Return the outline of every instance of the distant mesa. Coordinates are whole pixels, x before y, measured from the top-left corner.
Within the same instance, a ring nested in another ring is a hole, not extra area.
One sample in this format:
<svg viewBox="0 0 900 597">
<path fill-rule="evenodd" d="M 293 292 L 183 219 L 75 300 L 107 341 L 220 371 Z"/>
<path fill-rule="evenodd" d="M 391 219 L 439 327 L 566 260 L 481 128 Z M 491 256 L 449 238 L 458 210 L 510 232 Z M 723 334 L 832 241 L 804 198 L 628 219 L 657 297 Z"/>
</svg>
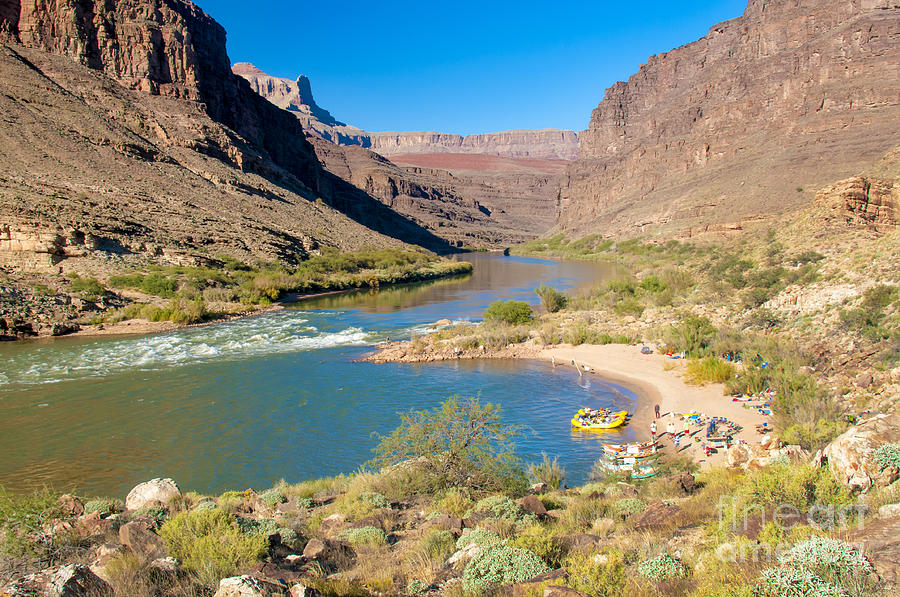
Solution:
<svg viewBox="0 0 900 597">
<path fill-rule="evenodd" d="M 579 138 L 575 131 L 555 129 L 531 130 L 517 130 L 464 136 L 431 131 L 379 132 L 368 132 L 338 121 L 329 112 L 316 104 L 311 89 L 309 79 L 302 75 L 295 80 L 270 76 L 251 63 L 236 63 L 233 68 L 234 73 L 248 80 L 255 91 L 274 104 L 294 113 L 309 133 L 341 145 L 357 145 L 371 149 L 386 157 L 404 154 L 437 154 L 441 153 L 494 155 L 511 158 L 529 158 L 571 161 L 577 158 Z"/>
</svg>

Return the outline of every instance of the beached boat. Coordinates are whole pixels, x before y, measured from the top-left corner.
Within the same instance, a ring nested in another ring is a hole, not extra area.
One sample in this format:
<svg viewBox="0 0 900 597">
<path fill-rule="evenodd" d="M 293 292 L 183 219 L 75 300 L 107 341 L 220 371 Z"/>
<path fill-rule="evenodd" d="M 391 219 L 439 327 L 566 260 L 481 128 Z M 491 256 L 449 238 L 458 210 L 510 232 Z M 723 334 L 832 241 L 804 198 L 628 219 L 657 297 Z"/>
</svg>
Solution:
<svg viewBox="0 0 900 597">
<path fill-rule="evenodd" d="M 610 416 L 603 419 L 588 419 L 572 418 L 571 423 L 572 427 L 579 429 L 589 430 L 606 429 L 611 429 L 621 426 L 626 420 L 626 416 Z"/>
<path fill-rule="evenodd" d="M 603 443 L 602 446 L 605 454 L 616 456 L 627 456 L 641 458 L 657 454 L 658 448 L 656 441 L 651 440 L 643 442 L 636 442 L 625 444 L 613 444 Z"/>
</svg>

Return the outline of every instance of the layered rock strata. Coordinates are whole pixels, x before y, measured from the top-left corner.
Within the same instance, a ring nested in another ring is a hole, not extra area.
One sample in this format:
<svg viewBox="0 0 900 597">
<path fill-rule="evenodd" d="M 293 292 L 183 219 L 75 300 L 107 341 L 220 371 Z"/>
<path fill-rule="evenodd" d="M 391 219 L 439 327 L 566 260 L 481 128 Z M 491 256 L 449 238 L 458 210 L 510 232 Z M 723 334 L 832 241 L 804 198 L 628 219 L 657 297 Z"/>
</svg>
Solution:
<svg viewBox="0 0 900 597">
<path fill-rule="evenodd" d="M 593 112 L 588 130 L 582 133 L 579 158 L 567 171 L 559 196 L 559 228 L 573 235 L 599 231 L 624 235 L 677 232 L 694 227 L 724 225 L 762 216 L 770 217 L 811 201 L 810 190 L 854 174 L 896 144 L 900 129 L 900 4 L 894 0 L 750 0 L 744 16 L 713 26 L 706 38 L 649 59 L 633 77 L 608 89 L 604 100 Z"/>
</svg>

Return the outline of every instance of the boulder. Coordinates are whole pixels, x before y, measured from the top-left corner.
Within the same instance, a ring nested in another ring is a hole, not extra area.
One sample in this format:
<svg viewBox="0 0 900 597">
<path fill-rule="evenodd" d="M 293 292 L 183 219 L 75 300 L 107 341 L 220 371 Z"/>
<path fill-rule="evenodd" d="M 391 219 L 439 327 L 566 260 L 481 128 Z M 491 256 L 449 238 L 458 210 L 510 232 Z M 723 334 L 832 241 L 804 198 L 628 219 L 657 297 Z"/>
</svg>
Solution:
<svg viewBox="0 0 900 597">
<path fill-rule="evenodd" d="M 52 575 L 45 588 L 46 595 L 53 597 L 99 597 L 103 595 L 112 595 L 112 590 L 110 586 L 90 570 L 87 566 L 80 564 L 71 564 L 61 568 Z"/>
<path fill-rule="evenodd" d="M 221 580 L 214 597 L 285 597 L 289 594 L 287 586 L 281 583 L 277 583 L 257 578 L 247 575 L 243 575 L 238 577 L 230 577 Z"/>
<path fill-rule="evenodd" d="M 180 565 L 178 560 L 172 557 L 167 557 L 154 560 L 148 565 L 148 568 L 160 574 L 175 576 L 178 573 Z"/>
<path fill-rule="evenodd" d="M 306 545 L 303 551 L 303 557 L 307 560 L 317 560 L 326 556 L 328 549 L 328 545 L 323 541 L 319 539 L 313 538 Z"/>
<path fill-rule="evenodd" d="M 296 583 L 290 587 L 289 592 L 290 597 L 320 597 L 322 593 L 310 587 L 308 587 L 300 583 Z"/>
<path fill-rule="evenodd" d="M 545 483 L 536 483 L 531 486 L 531 491 L 536 494 L 541 494 L 545 493 L 548 489 L 548 485 Z"/>
<path fill-rule="evenodd" d="M 859 425 L 851 428 L 831 442 L 823 451 L 829 466 L 839 480 L 849 485 L 851 489 L 866 492 L 873 486 L 882 472 L 874 461 L 875 450 L 884 443 L 900 443 L 900 413 L 892 415 L 878 415 Z"/>
<path fill-rule="evenodd" d="M 526 512 L 542 517 L 547 515 L 547 511 L 540 499 L 539 499 L 534 495 L 528 495 L 516 501 Z"/>
<path fill-rule="evenodd" d="M 635 530 L 644 530 L 657 529 L 675 525 L 675 517 L 682 511 L 679 506 L 666 504 L 660 500 L 655 500 L 649 504 L 645 510 L 631 519 Z"/>
<path fill-rule="evenodd" d="M 443 514 L 426 521 L 422 526 L 423 529 L 432 528 L 445 529 L 458 536 L 462 533 L 463 527 L 463 522 L 461 518 L 451 516 Z"/>
<path fill-rule="evenodd" d="M 346 520 L 346 516 L 340 513 L 336 513 L 324 518 L 319 528 L 320 532 L 327 534 L 332 534 L 343 526 Z"/>
<path fill-rule="evenodd" d="M 878 517 L 883 519 L 888 518 L 900 517 L 900 503 L 895 504 L 889 504 L 881 506 L 878 510 Z"/>
<path fill-rule="evenodd" d="M 533 578 L 523 582 L 515 584 L 510 587 L 505 587 L 498 593 L 501 595 L 511 595 L 511 597 L 530 597 L 536 594 L 539 585 L 545 584 L 552 581 L 564 582 L 567 577 L 567 570 L 564 568 L 543 573 Z"/>
<path fill-rule="evenodd" d="M 737 468 L 739 467 L 744 469 L 763 466 L 767 466 L 770 461 L 769 451 L 759 445 L 742 443 L 734 445 L 727 450 L 726 459 L 726 465 L 731 468 Z"/>
<path fill-rule="evenodd" d="M 683 495 L 692 495 L 695 487 L 695 478 L 691 473 L 686 472 L 669 477 L 669 480 L 676 484 L 676 485 Z"/>
<path fill-rule="evenodd" d="M 150 523 L 140 520 L 135 520 L 120 527 L 118 534 L 121 543 L 126 546 L 143 561 L 151 561 L 166 557 L 167 551 L 163 541 L 152 529 Z"/>
<path fill-rule="evenodd" d="M 561 537 L 560 541 L 567 551 L 585 551 L 596 547 L 600 542 L 600 537 L 596 535 L 580 533 Z"/>
<path fill-rule="evenodd" d="M 59 496 L 58 503 L 61 510 L 66 514 L 72 516 L 81 516 L 84 512 L 84 505 L 81 499 L 69 494 Z"/>
<path fill-rule="evenodd" d="M 181 497 L 181 493 L 174 481 L 168 478 L 156 478 L 146 482 L 142 483 L 136 486 L 128 493 L 125 503 L 126 509 L 132 511 L 140 509 L 144 507 L 158 505 L 168 505 L 171 500 Z"/>
</svg>

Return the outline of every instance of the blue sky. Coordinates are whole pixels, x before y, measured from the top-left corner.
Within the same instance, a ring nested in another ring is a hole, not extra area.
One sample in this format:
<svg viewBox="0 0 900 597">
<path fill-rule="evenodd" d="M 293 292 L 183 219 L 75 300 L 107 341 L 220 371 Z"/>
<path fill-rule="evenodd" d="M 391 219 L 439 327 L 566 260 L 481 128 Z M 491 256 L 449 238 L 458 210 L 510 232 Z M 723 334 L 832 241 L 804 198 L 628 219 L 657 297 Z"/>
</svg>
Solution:
<svg viewBox="0 0 900 597">
<path fill-rule="evenodd" d="M 616 2 L 522 1 L 362 1 L 332 0 L 284 2 L 271 1 L 194 0 L 226 28 L 231 62 L 248 61 L 273 75 L 294 78 L 301 73 L 309 76 L 317 102 L 340 120 L 367 130 L 428 130 L 464 134 L 522 128 L 563 128 L 583 130 L 607 87 L 632 75 L 647 58 L 704 36 L 713 24 L 742 15 L 747 0 L 719 0 Z"/>
</svg>

